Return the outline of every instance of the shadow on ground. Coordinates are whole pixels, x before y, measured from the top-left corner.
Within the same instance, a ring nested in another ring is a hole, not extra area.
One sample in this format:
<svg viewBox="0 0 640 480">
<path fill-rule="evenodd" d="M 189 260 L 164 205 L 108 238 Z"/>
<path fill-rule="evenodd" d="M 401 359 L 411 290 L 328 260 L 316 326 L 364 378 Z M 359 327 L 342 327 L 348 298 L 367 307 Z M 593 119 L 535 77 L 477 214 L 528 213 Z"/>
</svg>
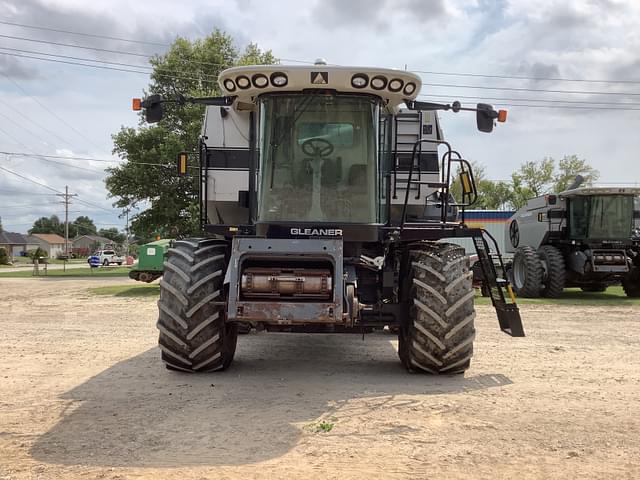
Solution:
<svg viewBox="0 0 640 480">
<path fill-rule="evenodd" d="M 511 380 L 500 374 L 470 376 L 446 376 L 438 377 L 407 374 L 400 365 L 389 334 L 368 335 L 364 343 L 358 335 L 254 334 L 241 337 L 235 363 L 227 372 L 193 375 L 167 371 L 161 365 L 155 348 L 115 365 L 63 395 L 70 403 L 59 421 L 51 430 L 40 437 L 31 450 L 32 456 L 38 461 L 70 465 L 163 467 L 237 465 L 257 462 L 281 456 L 294 447 L 302 433 L 301 426 L 330 413 L 353 398 L 382 398 L 381 409 L 396 395 L 433 395 L 465 392 L 512 384 Z"/>
</svg>

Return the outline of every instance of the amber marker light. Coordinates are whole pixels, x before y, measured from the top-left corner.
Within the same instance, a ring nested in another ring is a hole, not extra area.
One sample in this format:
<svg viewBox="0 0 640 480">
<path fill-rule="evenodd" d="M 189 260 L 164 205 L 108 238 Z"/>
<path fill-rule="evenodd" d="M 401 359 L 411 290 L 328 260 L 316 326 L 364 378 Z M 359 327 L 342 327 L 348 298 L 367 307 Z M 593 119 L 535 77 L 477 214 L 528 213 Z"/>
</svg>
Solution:
<svg viewBox="0 0 640 480">
<path fill-rule="evenodd" d="M 139 98 L 133 98 L 132 101 L 132 110 L 134 111 L 138 111 L 142 110 L 142 100 Z"/>
<path fill-rule="evenodd" d="M 502 123 L 506 122 L 507 116 L 507 110 L 499 110 L 498 113 L 497 121 Z"/>
</svg>

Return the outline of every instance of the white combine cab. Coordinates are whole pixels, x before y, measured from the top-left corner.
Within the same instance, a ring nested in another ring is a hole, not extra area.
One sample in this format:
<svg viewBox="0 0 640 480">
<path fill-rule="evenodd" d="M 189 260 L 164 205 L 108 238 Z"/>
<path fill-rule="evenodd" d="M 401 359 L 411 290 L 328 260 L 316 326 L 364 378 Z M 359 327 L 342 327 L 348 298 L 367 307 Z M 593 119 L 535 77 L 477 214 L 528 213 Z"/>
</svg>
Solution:
<svg viewBox="0 0 640 480">
<path fill-rule="evenodd" d="M 375 125 L 371 126 L 369 143 L 363 143 L 359 136 L 365 133 L 364 129 L 353 124 L 352 113 L 347 105 L 342 117 L 332 112 L 331 123 L 326 122 L 328 105 L 316 105 L 304 107 L 298 97 L 292 96 L 290 112 L 281 112 L 282 122 L 295 121 L 297 145 L 292 147 L 303 156 L 302 145 L 307 138 L 331 140 L 335 149 L 331 159 L 324 160 L 315 175 L 325 181 L 313 182 L 314 174 L 309 164 L 303 169 L 283 164 L 274 170 L 269 181 L 269 188 L 300 184 L 299 177 L 308 177 L 304 187 L 314 189 L 316 197 L 321 197 L 322 188 L 332 188 L 335 192 L 334 200 L 341 201 L 341 190 L 348 190 L 350 207 L 358 207 L 354 190 L 380 182 L 379 188 L 386 188 L 361 159 L 369 153 L 364 147 L 375 141 L 379 142 L 378 153 L 381 162 L 386 162 L 390 168 L 391 216 L 400 217 L 403 207 L 414 146 L 418 142 L 417 161 L 414 166 L 407 209 L 407 216 L 414 219 L 425 216 L 425 206 L 438 189 L 427 184 L 440 184 L 441 170 L 438 147 L 444 139 L 436 111 L 419 111 L 402 108 L 397 101 L 418 92 L 419 80 L 408 72 L 393 72 L 394 80 L 403 82 L 399 91 L 388 91 L 389 70 L 366 69 L 366 76 L 372 79 L 371 87 L 374 87 L 376 77 L 380 82 L 378 91 L 387 95 L 387 109 L 380 112 Z M 249 201 L 239 201 L 239 192 L 248 192 L 250 185 L 252 118 L 255 113 L 254 96 L 256 92 L 251 82 L 255 80 L 266 82 L 262 93 L 282 93 L 282 88 L 270 85 L 269 78 L 283 69 L 279 66 L 234 67 L 224 72 L 220 82 L 225 86 L 225 78 L 235 83 L 228 93 L 238 96 L 232 106 L 207 106 L 202 133 L 203 148 L 206 152 L 205 172 L 202 188 L 206 199 L 203 222 L 213 224 L 232 224 L 245 222 L 249 215 Z M 286 87 L 303 90 L 314 85 L 327 87 L 328 77 L 310 78 L 309 67 L 288 66 Z M 354 69 L 343 67 L 331 67 L 331 84 L 348 85 Z M 284 190 L 283 203 L 289 203 L 291 208 L 295 208 L 295 191 Z M 375 216 L 375 207 L 362 190 L 360 203 Z M 252 89 L 237 86 L 237 78 L 247 78 Z M 282 149 L 292 148 L 287 139 L 272 138 L 271 142 L 282 142 Z M 322 209 L 319 201 L 315 211 L 311 213 L 310 220 L 315 220 Z M 352 86 L 351 90 L 362 93 L 362 88 Z M 255 118 L 257 129 L 261 128 L 259 118 Z M 304 109 L 296 119 L 295 113 L 300 108 Z M 292 212 L 301 218 L 303 212 Z M 254 178 L 254 186 L 260 179 Z M 333 182 L 326 181 L 331 175 Z"/>
</svg>

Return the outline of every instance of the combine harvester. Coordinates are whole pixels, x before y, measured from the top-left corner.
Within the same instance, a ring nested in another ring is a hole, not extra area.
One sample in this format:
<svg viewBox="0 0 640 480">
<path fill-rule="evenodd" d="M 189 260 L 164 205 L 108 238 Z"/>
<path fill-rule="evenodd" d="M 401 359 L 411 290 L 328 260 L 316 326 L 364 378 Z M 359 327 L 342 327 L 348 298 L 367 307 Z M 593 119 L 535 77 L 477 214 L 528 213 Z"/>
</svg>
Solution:
<svg viewBox="0 0 640 480">
<path fill-rule="evenodd" d="M 473 108 L 416 101 L 422 79 L 410 72 L 375 68 L 329 66 L 320 61 L 311 66 L 250 66 L 229 68 L 219 75 L 221 97 L 164 99 L 156 95 L 134 102 L 134 108 L 144 108 L 147 122 L 161 121 L 165 103 L 207 105 L 199 150 L 201 225 L 207 237 L 176 240 L 167 256 L 161 288 L 158 325 L 162 358 L 168 368 L 187 372 L 224 370 L 233 362 L 239 323 L 248 321 L 269 331 L 318 332 L 365 332 L 388 325 L 398 330 L 400 360 L 409 371 L 447 374 L 464 372 L 470 365 L 475 334 L 474 292 L 468 258 L 461 246 L 437 241 L 450 237 L 472 238 L 489 286 L 501 329 L 512 336 L 524 336 L 518 308 L 508 293 L 508 282 L 497 279 L 484 230 L 464 227 L 457 219 L 458 205 L 452 205 L 449 190 L 453 171 L 460 166 L 465 206 L 471 205 L 477 196 L 470 164 L 443 139 L 436 110 L 475 111 L 479 131 L 492 132 L 495 120 L 504 121 L 507 114 L 482 103 Z M 187 153 L 178 156 L 179 172 L 186 175 Z"/>
<path fill-rule="evenodd" d="M 637 228 L 640 212 L 634 206 L 640 193 L 640 188 L 580 187 L 584 179 L 579 176 L 567 190 L 556 194 L 549 194 L 533 198 L 511 217 L 506 234 L 506 251 L 514 254 L 512 263 L 507 266 L 507 274 L 517 294 L 523 297 L 558 297 L 566 287 L 578 287 L 587 292 L 603 292 L 611 285 L 621 285 L 628 297 L 640 297 L 640 239 Z"/>
</svg>

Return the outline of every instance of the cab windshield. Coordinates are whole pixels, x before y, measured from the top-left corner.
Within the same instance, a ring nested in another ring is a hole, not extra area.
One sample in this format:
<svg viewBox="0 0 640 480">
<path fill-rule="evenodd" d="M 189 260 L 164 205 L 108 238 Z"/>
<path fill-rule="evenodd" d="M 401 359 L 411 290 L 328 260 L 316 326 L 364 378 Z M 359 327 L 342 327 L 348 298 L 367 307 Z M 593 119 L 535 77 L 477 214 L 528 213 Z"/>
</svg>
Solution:
<svg viewBox="0 0 640 480">
<path fill-rule="evenodd" d="M 363 96 L 313 94 L 264 96 L 260 102 L 260 179 L 258 187 L 258 221 L 374 223 L 380 221 L 377 177 L 378 165 L 377 144 L 379 105 L 377 101 Z"/>
<path fill-rule="evenodd" d="M 634 198 L 629 195 L 595 195 L 593 196 L 577 196 L 570 199 L 570 233 L 572 239 L 616 239 L 621 240 L 630 238 L 633 222 Z"/>
</svg>

